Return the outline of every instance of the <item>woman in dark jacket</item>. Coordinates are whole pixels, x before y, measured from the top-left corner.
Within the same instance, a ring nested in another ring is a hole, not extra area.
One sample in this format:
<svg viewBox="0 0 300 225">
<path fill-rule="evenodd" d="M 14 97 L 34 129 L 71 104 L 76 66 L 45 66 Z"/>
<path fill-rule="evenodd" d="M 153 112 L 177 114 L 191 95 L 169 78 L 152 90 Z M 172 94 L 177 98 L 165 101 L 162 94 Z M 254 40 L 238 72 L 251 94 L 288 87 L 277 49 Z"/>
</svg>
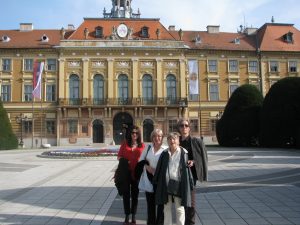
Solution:
<svg viewBox="0 0 300 225">
<path fill-rule="evenodd" d="M 167 141 L 168 141 L 169 148 L 164 151 L 161 155 L 156 168 L 155 173 L 153 180 L 153 183 L 156 187 L 155 200 L 157 205 L 164 205 L 164 225 L 172 225 L 172 202 L 174 202 L 176 211 L 176 216 L 177 224 L 184 225 L 185 219 L 185 212 L 184 207 L 187 207 L 191 205 L 191 189 L 193 186 L 193 182 L 191 173 L 190 169 L 187 165 L 187 151 L 179 146 L 179 133 L 173 132 L 168 135 Z M 178 196 L 172 195 L 168 192 L 168 184 L 171 180 L 180 181 L 180 191 Z"/>
</svg>

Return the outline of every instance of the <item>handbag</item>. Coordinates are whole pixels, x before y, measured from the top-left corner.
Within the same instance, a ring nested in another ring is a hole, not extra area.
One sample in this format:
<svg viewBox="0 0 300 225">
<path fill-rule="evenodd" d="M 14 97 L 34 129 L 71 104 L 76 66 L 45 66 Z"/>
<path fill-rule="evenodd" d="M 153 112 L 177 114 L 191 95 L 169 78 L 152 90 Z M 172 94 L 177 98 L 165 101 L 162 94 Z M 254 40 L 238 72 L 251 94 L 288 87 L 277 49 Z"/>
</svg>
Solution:
<svg viewBox="0 0 300 225">
<path fill-rule="evenodd" d="M 146 169 L 144 165 L 143 170 L 143 171 L 140 177 L 139 183 L 138 186 L 139 190 L 147 192 L 154 192 L 152 183 L 149 179 L 149 177 Z M 146 152 L 145 158 L 145 160 L 147 156 L 150 148 L 150 144 L 147 150 L 147 154 Z"/>
<path fill-rule="evenodd" d="M 168 181 L 167 190 L 168 194 L 173 196 L 180 197 L 181 197 L 181 181 L 178 181 L 170 178 L 169 165 L 168 166 L 169 182 Z"/>
<path fill-rule="evenodd" d="M 152 183 L 150 182 L 148 178 L 146 169 L 144 168 L 143 172 L 140 178 L 139 184 L 138 186 L 139 190 L 147 192 L 154 192 Z"/>
</svg>

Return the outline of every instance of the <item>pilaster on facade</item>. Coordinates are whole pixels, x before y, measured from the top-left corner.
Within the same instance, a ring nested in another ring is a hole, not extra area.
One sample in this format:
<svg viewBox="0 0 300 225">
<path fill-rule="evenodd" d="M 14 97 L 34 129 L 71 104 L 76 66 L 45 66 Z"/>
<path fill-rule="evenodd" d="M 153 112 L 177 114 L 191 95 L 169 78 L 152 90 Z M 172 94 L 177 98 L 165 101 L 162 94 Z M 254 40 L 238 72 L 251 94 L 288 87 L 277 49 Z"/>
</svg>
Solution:
<svg viewBox="0 0 300 225">
<path fill-rule="evenodd" d="M 108 89 L 108 96 L 106 96 L 110 99 L 114 98 L 114 78 L 115 80 L 114 72 L 115 74 L 114 65 L 115 59 L 111 58 L 108 58 L 107 60 L 108 65 L 107 70 L 107 79 L 108 85 L 107 83 Z"/>
<path fill-rule="evenodd" d="M 137 98 L 140 94 L 139 81 L 140 80 L 138 76 L 139 72 L 139 60 L 137 58 L 133 58 L 135 59 L 132 59 L 132 96 L 133 98 Z"/>
<path fill-rule="evenodd" d="M 59 67 L 58 82 L 59 87 L 58 94 L 58 99 L 63 99 L 68 96 L 65 95 L 65 87 L 64 89 L 65 85 L 65 59 L 60 58 L 59 60 L 58 58 L 59 63 Z"/>
<path fill-rule="evenodd" d="M 164 77 L 163 79 L 163 72 L 162 68 L 163 64 L 163 60 L 159 58 L 160 59 L 156 59 L 156 67 L 157 83 L 157 96 L 158 98 L 162 98 L 163 96 L 163 82 L 159 82 L 159 81 L 163 81 Z"/>
<path fill-rule="evenodd" d="M 179 64 L 180 62 L 179 66 L 179 70 L 180 70 L 179 74 L 180 84 L 180 96 L 187 96 L 187 86 L 185 80 L 186 82 L 186 61 L 184 59 L 180 59 Z"/>
<path fill-rule="evenodd" d="M 83 99 L 87 99 L 88 97 L 89 86 L 88 82 L 89 76 L 88 77 L 89 73 L 89 59 L 85 57 L 85 58 L 82 59 L 83 65 L 82 83 L 82 90 L 83 88 L 82 95 Z"/>
</svg>

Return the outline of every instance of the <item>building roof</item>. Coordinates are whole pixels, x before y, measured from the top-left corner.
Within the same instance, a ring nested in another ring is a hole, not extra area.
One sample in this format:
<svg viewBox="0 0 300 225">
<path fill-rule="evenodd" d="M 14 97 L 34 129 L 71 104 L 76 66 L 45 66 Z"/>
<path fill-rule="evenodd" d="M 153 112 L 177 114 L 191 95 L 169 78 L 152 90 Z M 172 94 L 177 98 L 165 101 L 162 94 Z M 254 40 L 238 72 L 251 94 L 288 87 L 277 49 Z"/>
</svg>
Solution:
<svg viewBox="0 0 300 225">
<path fill-rule="evenodd" d="M 113 27 L 116 27 L 122 23 L 126 25 L 129 28 L 133 30 L 132 35 L 132 39 L 144 39 L 153 40 L 157 39 L 156 32 L 158 28 L 160 31 L 160 40 L 175 40 L 168 30 L 160 23 L 159 19 L 137 19 L 115 18 L 111 18 L 107 19 L 103 18 L 84 18 L 83 22 L 69 38 L 66 39 L 71 40 L 85 40 L 85 36 L 84 31 L 87 27 L 89 34 L 86 40 L 101 40 L 101 38 L 95 38 L 95 30 L 98 26 L 102 27 L 103 31 L 103 39 L 109 39 L 112 34 Z M 141 31 L 143 27 L 148 27 L 148 31 L 149 37 L 147 38 L 141 36 Z"/>
<path fill-rule="evenodd" d="M 230 50 L 251 51 L 255 51 L 256 49 L 255 39 L 255 35 L 248 35 L 241 33 L 229 33 L 223 32 L 213 33 L 209 33 L 206 31 L 183 31 L 182 39 L 190 48 L 195 49 L 221 50 Z M 172 35 L 178 39 L 180 39 L 178 31 L 172 31 Z"/>
<path fill-rule="evenodd" d="M 60 41 L 60 30 L 33 30 L 29 31 L 11 30 L 0 30 L 0 48 L 8 49 L 13 48 L 13 49 L 20 48 L 32 48 L 30 49 L 39 48 L 51 48 L 54 46 L 59 45 Z M 42 37 L 44 36 L 48 37 L 48 41 L 42 41 Z M 5 36 L 9 38 L 7 42 L 2 40 Z"/>
<path fill-rule="evenodd" d="M 282 51 L 299 52 L 300 50 L 300 31 L 295 28 L 292 24 L 267 23 L 266 23 L 258 30 L 258 34 L 257 34 L 260 51 Z M 292 35 L 292 42 L 288 42 L 285 40 L 285 36 L 289 33 L 293 34 Z"/>
</svg>

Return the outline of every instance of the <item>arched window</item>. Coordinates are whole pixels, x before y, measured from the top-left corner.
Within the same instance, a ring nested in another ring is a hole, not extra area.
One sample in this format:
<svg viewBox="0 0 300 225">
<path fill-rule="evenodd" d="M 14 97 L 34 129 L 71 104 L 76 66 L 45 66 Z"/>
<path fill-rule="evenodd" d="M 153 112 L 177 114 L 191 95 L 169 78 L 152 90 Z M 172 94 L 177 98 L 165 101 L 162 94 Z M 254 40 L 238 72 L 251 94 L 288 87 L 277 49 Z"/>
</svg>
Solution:
<svg viewBox="0 0 300 225">
<path fill-rule="evenodd" d="M 166 83 L 167 97 L 167 102 L 172 103 L 176 103 L 177 94 L 176 85 L 176 77 L 174 76 L 175 75 L 169 74 L 166 79 Z"/>
<path fill-rule="evenodd" d="M 150 37 L 149 36 L 149 31 L 148 33 L 149 29 L 149 28 L 145 26 L 141 28 L 141 37 L 146 38 Z"/>
<path fill-rule="evenodd" d="M 126 105 L 124 104 L 128 104 L 129 87 L 128 78 L 125 74 L 121 74 L 118 79 L 118 90 L 119 104 Z"/>
<path fill-rule="evenodd" d="M 98 38 L 102 38 L 103 36 L 103 28 L 101 26 L 97 26 L 99 27 L 96 27 L 95 32 L 95 37 Z"/>
<path fill-rule="evenodd" d="M 142 80 L 142 84 L 143 96 L 142 94 L 143 99 L 143 103 L 146 104 L 152 104 L 153 102 L 153 85 L 152 78 L 149 74 L 145 74 L 147 75 L 144 75 Z"/>
<path fill-rule="evenodd" d="M 102 75 L 98 74 L 97 73 L 94 77 L 93 85 L 94 99 L 94 104 L 99 105 L 104 103 L 104 80 Z"/>
<path fill-rule="evenodd" d="M 73 105 L 79 105 L 79 99 L 80 83 L 78 75 L 74 74 L 71 74 L 69 78 L 69 96 L 70 104 Z"/>
</svg>

